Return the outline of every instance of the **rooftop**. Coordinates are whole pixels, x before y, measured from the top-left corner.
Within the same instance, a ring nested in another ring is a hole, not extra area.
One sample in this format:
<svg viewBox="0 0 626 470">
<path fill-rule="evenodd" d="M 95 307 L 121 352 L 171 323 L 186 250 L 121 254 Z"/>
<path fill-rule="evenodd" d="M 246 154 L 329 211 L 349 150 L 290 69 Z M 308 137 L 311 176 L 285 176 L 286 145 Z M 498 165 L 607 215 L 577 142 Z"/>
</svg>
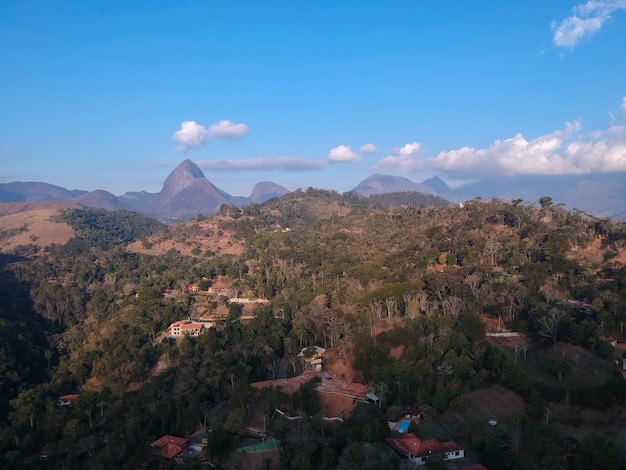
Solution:
<svg viewBox="0 0 626 470">
<path fill-rule="evenodd" d="M 432 455 L 441 454 L 463 450 L 463 447 L 459 444 L 453 441 L 441 442 L 436 439 L 423 440 L 413 434 L 398 438 L 388 438 L 387 441 L 395 450 L 404 455 L 410 454 L 414 457 L 422 457 Z"/>
</svg>

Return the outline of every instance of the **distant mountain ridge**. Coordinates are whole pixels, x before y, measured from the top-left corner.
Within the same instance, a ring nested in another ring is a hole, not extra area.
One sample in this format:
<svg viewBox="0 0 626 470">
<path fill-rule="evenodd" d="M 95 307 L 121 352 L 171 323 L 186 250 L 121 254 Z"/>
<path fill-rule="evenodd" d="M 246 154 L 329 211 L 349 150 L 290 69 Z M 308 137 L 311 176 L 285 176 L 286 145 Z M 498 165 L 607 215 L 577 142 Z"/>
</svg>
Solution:
<svg viewBox="0 0 626 470">
<path fill-rule="evenodd" d="M 416 183 L 404 177 L 378 174 L 375 174 L 362 181 L 352 190 L 366 196 L 395 192 L 418 192 L 433 195 L 438 194 L 433 188 L 425 185 Z"/>
<path fill-rule="evenodd" d="M 110 210 L 118 210 L 123 209 L 130 210 L 133 208 L 126 204 L 119 198 L 107 191 L 103 190 L 95 190 L 70 199 L 70 200 L 91 208 L 98 208 Z"/>
<path fill-rule="evenodd" d="M 43 182 L 20 182 L 0 183 L 0 203 L 21 203 L 43 201 L 70 201 L 94 208 L 135 210 L 158 219 L 173 222 L 190 219 L 199 215 L 215 214 L 223 203 L 240 207 L 253 203 L 262 203 L 272 198 L 282 196 L 291 192 L 282 186 L 266 181 L 256 183 L 249 196 L 233 196 L 212 184 L 196 164 L 187 159 L 179 164 L 168 176 L 160 192 L 132 191 L 118 197 L 104 190 L 89 191 L 71 190 Z M 547 176 L 532 176 L 486 179 L 452 189 L 439 177 L 433 177 L 418 183 L 404 177 L 379 174 L 375 174 L 362 181 L 352 190 L 366 196 L 405 192 L 414 192 L 442 197 L 450 201 L 460 202 L 478 197 L 487 198 L 496 197 L 504 200 L 519 199 L 528 202 L 537 202 L 541 196 L 550 196 L 555 203 L 563 203 L 569 209 L 580 209 L 598 217 L 605 217 L 626 222 L 626 179 L 623 174 L 609 175 Z"/>
<path fill-rule="evenodd" d="M 0 184 L 0 202 L 26 202 L 49 201 L 59 201 L 71 199 L 87 193 L 87 191 L 81 190 L 68 190 L 64 188 L 43 182 L 12 182 Z"/>
<path fill-rule="evenodd" d="M 15 203 L 53 201 L 71 201 L 87 207 L 111 210 L 124 209 L 137 211 L 158 219 L 172 222 L 190 219 L 199 215 L 210 215 L 218 212 L 222 204 L 231 204 L 239 207 L 252 203 L 262 203 L 274 197 L 279 197 L 290 192 L 285 187 L 269 182 L 261 182 L 256 184 L 249 197 L 233 196 L 213 185 L 195 163 L 188 159 L 178 165 L 167 177 L 159 193 L 151 193 L 144 191 L 128 192 L 118 197 L 107 191 L 101 190 L 90 191 L 76 190 L 70 191 L 64 188 L 41 182 L 16 182 L 0 184 L 0 203 Z"/>
</svg>

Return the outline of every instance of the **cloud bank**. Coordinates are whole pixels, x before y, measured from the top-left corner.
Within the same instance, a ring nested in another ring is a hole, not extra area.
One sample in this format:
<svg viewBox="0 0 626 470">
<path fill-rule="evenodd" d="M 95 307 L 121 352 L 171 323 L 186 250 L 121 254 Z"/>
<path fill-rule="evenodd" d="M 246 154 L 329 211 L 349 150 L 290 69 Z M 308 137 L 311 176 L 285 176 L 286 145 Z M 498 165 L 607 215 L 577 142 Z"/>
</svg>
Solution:
<svg viewBox="0 0 626 470">
<path fill-rule="evenodd" d="M 489 148 L 479 149 L 464 147 L 456 150 L 444 151 L 433 157 L 421 158 L 421 147 L 419 143 L 408 144 L 378 162 L 375 169 L 410 171 L 436 170 L 454 178 L 465 179 L 503 176 L 538 175 L 567 175 L 618 172 L 626 172 L 626 125 L 614 125 L 605 130 L 582 134 L 580 122 L 566 123 L 565 129 L 556 131 L 529 141 L 519 134 L 505 140 L 496 140 Z"/>
<path fill-rule="evenodd" d="M 195 162 L 202 170 L 220 171 L 271 171 L 275 170 L 294 171 L 307 171 L 320 169 L 328 165 L 327 160 L 313 160 L 301 157 L 280 157 L 272 159 L 264 158 L 233 160 L 224 160 L 218 161 L 206 160 Z"/>
<path fill-rule="evenodd" d="M 178 142 L 182 145 L 176 149 L 178 152 L 185 153 L 189 151 L 206 145 L 210 138 L 234 138 L 239 137 L 248 133 L 248 126 L 245 124 L 235 124 L 228 120 L 222 120 L 215 124 L 211 125 L 208 129 L 194 121 L 182 121 L 180 130 L 176 131 L 171 139 Z"/>
<path fill-rule="evenodd" d="M 417 142 L 410 143 L 412 144 L 407 144 L 401 148 L 394 148 L 391 154 L 378 162 L 375 167 L 377 169 L 395 169 L 407 171 L 411 171 L 415 169 L 415 164 L 418 162 L 415 157 L 419 157 L 423 152 L 421 144 Z"/>
<path fill-rule="evenodd" d="M 285 156 L 271 159 L 267 158 L 244 159 L 230 160 L 204 160 L 195 163 L 203 170 L 220 171 L 267 171 L 280 170 L 292 172 L 318 170 L 333 164 L 342 163 L 357 162 L 361 161 L 361 155 L 353 151 L 350 146 L 340 145 L 331 149 L 328 154 L 326 159 L 313 159 L 302 157 Z"/>
<path fill-rule="evenodd" d="M 564 128 L 529 140 L 520 133 L 503 140 L 496 140 L 486 148 L 462 147 L 457 149 L 441 151 L 436 156 L 426 156 L 421 143 L 415 141 L 394 149 L 375 164 L 374 171 L 427 172 L 437 172 L 459 180 L 528 175 L 575 175 L 601 173 L 626 172 L 626 126 L 623 122 L 626 117 L 626 96 L 618 105 L 622 115 L 619 124 L 611 112 L 611 125 L 607 129 L 584 133 L 579 121 L 567 123 Z M 205 160 L 197 163 L 202 169 L 214 171 L 268 171 L 279 170 L 291 172 L 320 170 L 334 164 L 357 163 L 362 161 L 362 154 L 377 152 L 376 146 L 368 143 L 360 147 L 359 152 L 346 145 L 339 145 L 330 149 L 326 157 L 317 159 L 297 156 L 285 156 L 274 158 L 262 158 L 217 160 Z M 235 124 L 229 121 L 221 121 L 207 129 L 192 120 L 181 123 L 181 128 L 174 136 L 185 151 L 204 145 L 210 138 L 229 138 L 241 136 L 249 132 L 246 124 Z"/>
<path fill-rule="evenodd" d="M 564 19 L 559 22 L 553 21 L 551 25 L 553 32 L 553 44 L 558 47 L 568 47 L 573 48 L 583 40 L 592 36 L 610 19 L 613 13 L 619 10 L 626 10 L 626 0 L 590 0 L 585 3 L 575 6 L 572 10 L 572 15 Z"/>
</svg>

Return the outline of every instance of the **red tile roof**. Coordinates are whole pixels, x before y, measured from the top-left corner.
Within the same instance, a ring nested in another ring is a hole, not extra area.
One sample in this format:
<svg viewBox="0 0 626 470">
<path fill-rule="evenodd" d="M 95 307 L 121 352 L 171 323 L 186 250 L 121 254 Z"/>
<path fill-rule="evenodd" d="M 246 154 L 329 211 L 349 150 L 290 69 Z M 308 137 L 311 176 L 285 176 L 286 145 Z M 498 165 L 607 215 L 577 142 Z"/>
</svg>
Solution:
<svg viewBox="0 0 626 470">
<path fill-rule="evenodd" d="M 193 331 L 198 331 L 202 329 L 203 328 L 203 324 L 199 323 L 194 323 L 187 320 L 182 320 L 172 323 L 168 328 L 169 330 L 174 329 L 172 328 L 178 327 L 182 330 Z"/>
<path fill-rule="evenodd" d="M 74 406 L 79 396 L 79 394 L 72 394 L 68 395 L 60 396 L 59 399 L 60 401 L 65 403 L 71 407 Z"/>
<path fill-rule="evenodd" d="M 441 454 L 463 450 L 463 447 L 459 444 L 453 441 L 441 442 L 436 439 L 423 440 L 414 435 L 409 435 L 399 438 L 388 438 L 387 440 L 394 449 L 403 455 L 410 454 L 414 457 L 422 457 L 432 455 Z"/>
<path fill-rule="evenodd" d="M 188 439 L 186 439 L 168 435 L 166 435 L 151 444 L 151 447 L 158 448 L 160 455 L 170 460 L 186 450 L 188 446 Z"/>
</svg>

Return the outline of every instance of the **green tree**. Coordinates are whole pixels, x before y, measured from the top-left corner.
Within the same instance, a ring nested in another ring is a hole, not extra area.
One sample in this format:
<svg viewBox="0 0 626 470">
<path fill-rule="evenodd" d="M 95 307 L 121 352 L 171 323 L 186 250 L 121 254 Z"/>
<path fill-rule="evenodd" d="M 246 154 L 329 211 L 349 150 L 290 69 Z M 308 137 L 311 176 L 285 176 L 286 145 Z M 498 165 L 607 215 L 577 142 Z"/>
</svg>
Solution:
<svg viewBox="0 0 626 470">
<path fill-rule="evenodd" d="M 210 459 L 215 459 L 220 461 L 230 453 L 234 445 L 234 440 L 232 434 L 231 434 L 217 425 L 207 431 L 206 436 L 207 442 L 204 448 L 205 455 Z"/>
<path fill-rule="evenodd" d="M 93 428 L 93 414 L 96 407 L 100 401 L 99 396 L 96 392 L 89 391 L 85 391 L 80 393 L 76 401 L 76 408 L 79 413 L 81 417 L 86 417 L 88 420 L 90 428 Z"/>
<path fill-rule="evenodd" d="M 568 363 L 563 360 L 559 359 L 553 359 L 548 363 L 547 371 L 551 374 L 555 376 L 560 380 L 562 379 L 563 375 L 568 375 L 571 371 L 571 367 Z"/>
<path fill-rule="evenodd" d="M 13 411 L 8 415 L 13 425 L 29 424 L 31 431 L 35 428 L 36 417 L 45 410 L 45 398 L 43 386 L 36 386 L 23 391 L 14 399 L 9 402 Z"/>
<path fill-rule="evenodd" d="M 483 340 L 486 334 L 485 325 L 476 314 L 466 313 L 459 317 L 457 324 L 457 329 L 466 336 L 468 340 L 475 342 Z"/>
<path fill-rule="evenodd" d="M 546 208 L 551 206 L 552 204 L 552 197 L 547 196 L 543 196 L 538 201 L 541 208 Z"/>
</svg>

